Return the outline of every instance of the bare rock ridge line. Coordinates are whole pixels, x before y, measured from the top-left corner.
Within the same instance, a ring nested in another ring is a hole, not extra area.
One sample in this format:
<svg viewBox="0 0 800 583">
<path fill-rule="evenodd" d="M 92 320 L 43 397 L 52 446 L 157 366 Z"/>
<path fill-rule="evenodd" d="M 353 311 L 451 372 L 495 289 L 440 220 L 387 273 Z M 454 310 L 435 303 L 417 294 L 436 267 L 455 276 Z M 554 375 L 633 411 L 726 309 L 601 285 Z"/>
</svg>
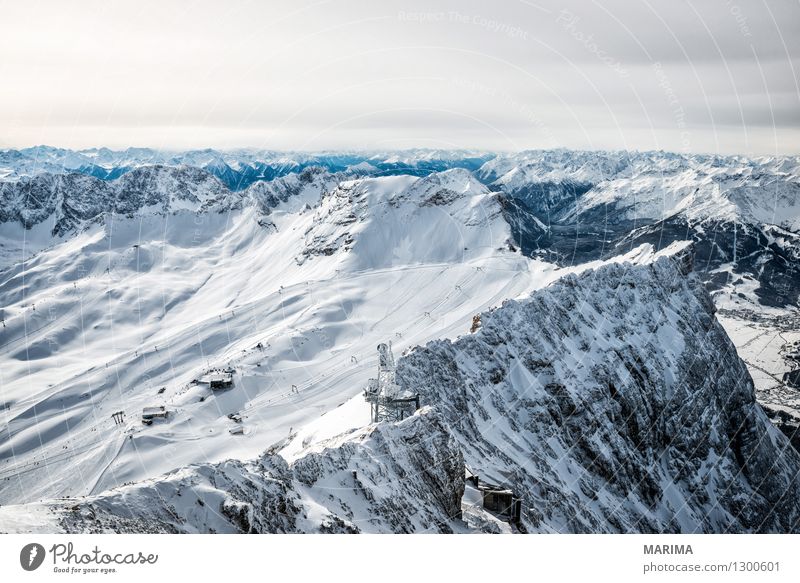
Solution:
<svg viewBox="0 0 800 583">
<path fill-rule="evenodd" d="M 683 257 L 663 257 L 650 265 L 613 264 L 562 278 L 524 300 L 510 300 L 482 315 L 475 332 L 453 340 L 434 340 L 397 360 L 396 382 L 421 394 L 425 408 L 397 424 L 380 423 L 316 444 L 289 464 L 273 449 L 254 461 L 191 465 L 160 477 L 119 487 L 91 497 L 44 503 L 67 532 L 459 532 L 492 530 L 462 507 L 465 467 L 494 483 L 510 486 L 524 502 L 518 530 L 530 532 L 797 532 L 800 527 L 800 457 L 755 401 L 753 382 L 718 320 L 710 296 Z"/>
<path fill-rule="evenodd" d="M 52 223 L 52 235 L 62 237 L 93 223 L 108 213 L 114 213 L 129 218 L 144 210 L 157 214 L 165 214 L 182 210 L 198 212 L 220 212 L 240 209 L 246 204 L 253 204 L 264 214 L 269 214 L 270 209 L 294 195 L 304 186 L 316 179 L 328 187 L 335 176 L 315 167 L 268 182 L 257 182 L 249 189 L 240 192 L 232 191 L 207 170 L 189 166 L 168 166 L 159 165 L 138 167 L 114 180 L 108 181 L 77 173 L 58 174 L 44 173 L 0 183 L 0 222 L 19 222 L 27 229 L 44 222 Z"/>
<path fill-rule="evenodd" d="M 66 532 L 157 532 L 180 533 L 225 532 L 254 533 L 318 532 L 339 533 L 376 532 L 453 532 L 452 524 L 461 517 L 461 499 L 464 489 L 464 462 L 457 444 L 435 412 L 428 408 L 396 425 L 374 425 L 307 454 L 290 465 L 272 450 L 250 463 L 232 460 L 216 464 L 196 464 L 155 479 L 122 487 L 78 501 L 74 505 L 52 504 L 50 509 L 57 514 L 60 526 Z"/>
<path fill-rule="evenodd" d="M 205 532 L 797 532 L 798 478 L 800 231 L 800 158 L 681 155 L 665 152 L 537 151 L 503 154 L 431 151 L 301 154 L 196 151 L 165 155 L 148 150 L 70 152 L 42 147 L 30 152 L 0 151 L 0 350 L 4 431 L 0 435 L 0 530 L 38 529 Z M 402 423 L 369 425 L 364 391 L 380 343 L 392 344 L 400 358 L 392 372 L 391 395 L 419 395 L 425 411 Z M 481 503 L 477 477 L 515 499 L 512 521 Z M 217 392 L 207 374 L 229 370 L 228 388 Z"/>
<path fill-rule="evenodd" d="M 800 528 L 800 510 L 798 506 L 800 457 L 756 403 L 752 381 L 729 338 L 714 316 L 714 304 L 695 274 L 683 277 L 681 268 L 669 257 L 648 266 L 611 265 L 577 276 L 569 275 L 523 301 L 507 301 L 502 307 L 481 316 L 481 327 L 475 334 L 453 341 L 434 341 L 398 361 L 397 382 L 404 387 L 418 386 L 425 402 L 436 406 L 460 443 L 467 463 L 512 486 L 528 503 L 522 521 L 534 530 L 581 532 L 794 532 Z"/>
</svg>

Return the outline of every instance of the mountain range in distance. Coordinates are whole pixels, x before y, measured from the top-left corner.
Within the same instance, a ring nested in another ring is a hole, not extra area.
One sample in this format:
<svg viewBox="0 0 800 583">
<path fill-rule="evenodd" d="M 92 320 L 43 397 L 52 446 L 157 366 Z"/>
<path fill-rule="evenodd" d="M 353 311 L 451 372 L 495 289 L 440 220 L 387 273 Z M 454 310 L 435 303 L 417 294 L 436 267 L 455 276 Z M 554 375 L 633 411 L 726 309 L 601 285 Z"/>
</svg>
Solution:
<svg viewBox="0 0 800 583">
<path fill-rule="evenodd" d="M 0 531 L 239 532 L 792 532 L 798 525 L 800 345 L 797 308 L 800 291 L 800 158 L 556 150 L 502 153 L 431 150 L 305 153 L 70 149 L 42 147 L 0 152 L 0 408 Z M 377 364 L 376 344 L 390 341 L 397 356 L 397 386 L 421 396 L 422 410 L 403 422 L 371 424 L 362 393 Z M 521 500 L 520 519 L 511 522 L 484 508 L 470 474 L 509 489 Z M 196 382 L 213 370 L 231 370 L 234 388 L 219 394 Z M 139 411 L 163 406 L 169 419 L 144 426 Z M 126 420 L 118 426 L 110 415 L 121 410 Z"/>
</svg>

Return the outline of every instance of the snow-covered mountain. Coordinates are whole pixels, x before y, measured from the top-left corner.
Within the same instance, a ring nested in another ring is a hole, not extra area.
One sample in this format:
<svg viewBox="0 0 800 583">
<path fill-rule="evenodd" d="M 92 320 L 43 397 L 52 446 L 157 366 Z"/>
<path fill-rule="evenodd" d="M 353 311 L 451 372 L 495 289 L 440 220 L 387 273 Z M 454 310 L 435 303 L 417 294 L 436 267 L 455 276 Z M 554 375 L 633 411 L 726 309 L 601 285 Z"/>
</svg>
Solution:
<svg viewBox="0 0 800 583">
<path fill-rule="evenodd" d="M 256 204 L 220 213 L 182 206 L 171 213 L 143 211 L 134 216 L 105 214 L 86 227 L 0 274 L 3 326 L 1 347 L 5 431 L 0 437 L 0 486 L 3 503 L 22 502 L 50 495 L 81 495 L 153 476 L 200 460 L 212 462 L 258 455 L 265 447 L 359 394 L 374 366 L 376 344 L 389 338 L 397 349 L 462 331 L 475 313 L 544 282 L 554 268 L 508 250 L 509 228 L 501 218 L 498 199 L 466 171 L 454 170 L 430 178 L 384 177 L 342 182 L 335 190 L 324 193 L 325 173 L 314 174 L 297 195 L 277 204 L 266 218 Z M 234 367 L 236 390 L 219 396 L 193 382 L 212 367 Z M 143 428 L 136 415 L 144 407 L 162 405 L 172 410 L 170 423 Z M 228 432 L 228 413 L 246 416 L 247 434 L 233 438 Z M 346 409 L 353 415 L 344 427 L 360 427 L 368 416 L 359 400 Z M 111 413 L 125 410 L 132 439 L 112 423 Z M 420 236 L 439 238 L 437 245 L 420 245 Z M 7 478 L 23 474 L 24 482 Z"/>
<path fill-rule="evenodd" d="M 477 175 L 513 200 L 512 216 L 520 228 L 516 239 L 527 253 L 544 253 L 562 263 L 610 257 L 645 242 L 665 246 L 676 240 L 691 239 L 697 243 L 698 263 L 708 274 L 734 266 L 737 273 L 760 281 L 756 294 L 761 302 L 780 305 L 797 302 L 800 280 L 795 261 L 800 253 L 794 235 L 800 230 L 800 157 L 749 159 L 735 157 L 693 156 L 659 153 L 640 153 L 544 151 L 497 157 L 484 165 Z M 533 222 L 549 226 L 548 237 L 529 236 L 523 228 Z M 707 277 L 710 283 L 720 278 Z"/>
<path fill-rule="evenodd" d="M 494 154 L 476 151 L 415 149 L 398 152 L 279 152 L 266 150 L 246 149 L 221 152 L 213 149 L 193 150 L 181 152 L 158 150 L 147 148 L 130 148 L 120 151 L 103 148 L 93 148 L 76 151 L 46 146 L 37 146 L 20 150 L 0 150 L 0 179 L 12 180 L 44 173 L 80 173 L 106 180 L 113 180 L 138 167 L 155 165 L 190 166 L 208 171 L 232 190 L 242 190 L 254 183 L 300 172 L 309 167 L 321 167 L 331 172 L 351 171 L 379 175 L 413 174 L 418 176 L 454 168 L 476 170 Z"/>
<path fill-rule="evenodd" d="M 215 464 L 193 464 L 157 478 L 123 486 L 73 502 L 56 501 L 0 508 L 0 524 L 13 525 L 16 530 L 43 530 L 50 532 L 223 533 L 248 533 L 469 532 L 469 528 L 460 520 L 465 471 L 459 447 L 435 412 L 427 408 L 397 425 L 373 425 L 333 440 L 328 440 L 290 464 L 272 450 L 251 461 L 228 460 Z"/>
<path fill-rule="evenodd" d="M 525 300 L 511 301 L 481 317 L 479 330 L 456 341 L 438 340 L 413 351 L 399 362 L 397 377 L 402 387 L 420 389 L 424 399 L 440 411 L 462 447 L 466 464 L 492 482 L 509 485 L 528 502 L 522 521 L 532 530 L 566 532 L 691 532 L 790 531 L 796 529 L 800 511 L 794 499 L 799 493 L 800 456 L 771 424 L 754 398 L 754 387 L 730 340 L 714 317 L 714 306 L 698 277 L 685 278 L 673 260 L 664 257 L 651 265 L 633 268 L 617 264 L 562 279 Z"/>
<path fill-rule="evenodd" d="M 200 151 L 166 156 L 150 151 L 98 150 L 78 153 L 116 174 L 98 178 L 85 170 L 65 171 L 68 151 L 39 152 L 51 170 L 28 172 L 21 157 L 3 152 L 20 170 L 0 183 L 0 500 L 0 530 L 54 529 L 193 532 L 286 531 L 783 531 L 795 528 L 797 455 L 754 399 L 750 373 L 773 423 L 792 438 L 800 403 L 782 347 L 796 341 L 797 252 L 798 159 L 757 160 L 650 153 L 530 152 L 512 155 L 421 151 L 375 154 L 277 155 Z M 398 356 L 397 382 L 422 394 L 427 410 L 397 425 L 369 426 L 369 410 L 361 394 L 377 362 L 375 345 L 391 340 Z M 514 527 L 474 503 L 476 492 L 463 478 L 462 463 L 488 481 L 511 486 L 525 500 L 522 522 Z M 223 164 L 240 174 L 268 158 L 282 170 L 247 183 L 223 175 Z M 211 370 L 232 370 L 234 388 L 219 392 L 198 381 Z M 163 406 L 169 417 L 144 426 L 142 408 Z M 431 468 L 422 481 L 409 479 L 410 468 Z M 110 415 L 124 412 L 120 425 Z"/>
<path fill-rule="evenodd" d="M 83 230 L 88 223 L 100 218 L 106 213 L 130 216 L 140 212 L 170 213 L 180 210 L 204 211 L 216 205 L 221 205 L 231 193 L 214 177 L 206 171 L 187 166 L 145 166 L 131 171 L 114 181 L 105 181 L 78 173 L 58 174 L 45 173 L 0 184 L 0 222 L 18 222 L 27 229 L 46 222 L 55 237 Z"/>
<path fill-rule="evenodd" d="M 495 196 L 466 170 L 455 169 L 421 178 L 402 176 L 366 180 L 344 181 L 321 202 L 314 215 L 313 226 L 306 233 L 303 255 L 332 255 L 341 249 L 354 249 L 355 270 L 383 268 L 421 262 L 459 263 L 484 254 L 502 250 L 510 239 L 508 226 L 501 216 L 501 208 Z"/>
<path fill-rule="evenodd" d="M 792 432 L 798 427 L 800 406 L 795 379 L 796 362 L 788 358 L 797 339 L 798 303 L 800 296 L 800 157 L 792 156 L 754 159 L 655 152 L 574 152 L 559 150 L 526 152 L 500 156 L 486 163 L 476 175 L 505 195 L 504 210 L 516 243 L 527 254 L 565 265 L 613 257 L 647 243 L 659 250 L 678 241 L 693 240 L 696 270 L 713 295 L 724 322 L 755 377 L 759 395 L 775 417 L 790 413 L 794 419 L 786 430 Z"/>
<path fill-rule="evenodd" d="M 479 329 L 454 341 L 435 340 L 399 359 L 397 380 L 403 388 L 420 392 L 428 407 L 396 425 L 378 424 L 322 440 L 293 454 L 288 465 L 277 446 L 254 461 L 191 465 L 162 476 L 73 501 L 56 501 L 2 509 L 0 517 L 19 526 L 73 532 L 438 532 L 495 531 L 499 520 L 465 497 L 465 467 L 487 481 L 510 488 L 526 502 L 517 529 L 526 532 L 794 532 L 798 528 L 800 456 L 755 403 L 752 381 L 721 326 L 715 321 L 713 303 L 698 278 L 688 277 L 674 259 L 662 258 L 650 265 L 636 266 L 614 264 L 560 280 L 526 299 L 511 301 L 481 316 Z"/>
</svg>

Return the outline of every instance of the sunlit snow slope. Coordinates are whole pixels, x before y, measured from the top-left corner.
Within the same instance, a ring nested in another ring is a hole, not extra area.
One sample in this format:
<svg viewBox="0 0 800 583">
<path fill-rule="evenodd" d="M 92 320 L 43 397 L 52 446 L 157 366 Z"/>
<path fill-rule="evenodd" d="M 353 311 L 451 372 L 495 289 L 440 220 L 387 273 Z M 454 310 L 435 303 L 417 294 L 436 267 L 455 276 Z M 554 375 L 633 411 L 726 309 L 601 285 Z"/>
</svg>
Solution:
<svg viewBox="0 0 800 583">
<path fill-rule="evenodd" d="M 552 268 L 509 250 L 509 232 L 495 196 L 462 169 L 419 178 L 401 176 L 344 182 L 321 198 L 314 188 L 301 189 L 271 212 L 268 221 L 252 206 L 224 213 L 180 210 L 167 214 L 143 210 L 131 218 L 115 215 L 3 272 L 0 288 L 4 322 L 0 344 L 3 432 L 0 436 L 0 503 L 23 503 L 46 497 L 94 494 L 125 482 L 155 476 L 193 462 L 253 457 L 340 405 L 332 433 L 369 423 L 368 409 L 358 395 L 375 366 L 375 345 L 391 339 L 396 352 L 431 339 L 466 333 L 473 315 L 552 279 Z M 192 382 L 213 367 L 234 367 L 234 388 L 219 393 Z M 164 405 L 170 417 L 147 427 L 139 421 L 143 407 Z M 230 435 L 235 412 L 242 416 L 243 435 Z M 125 424 L 115 427 L 111 414 L 124 410 Z"/>
</svg>

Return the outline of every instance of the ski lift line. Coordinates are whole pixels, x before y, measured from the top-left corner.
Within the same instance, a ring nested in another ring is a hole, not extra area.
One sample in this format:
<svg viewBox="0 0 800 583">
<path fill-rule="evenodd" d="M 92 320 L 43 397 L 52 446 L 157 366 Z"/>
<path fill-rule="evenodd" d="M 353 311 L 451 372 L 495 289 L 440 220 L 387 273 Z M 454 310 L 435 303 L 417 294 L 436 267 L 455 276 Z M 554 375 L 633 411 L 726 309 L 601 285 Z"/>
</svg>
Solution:
<svg viewBox="0 0 800 583">
<path fill-rule="evenodd" d="M 72 310 L 69 310 L 62 313 L 54 319 L 48 318 L 48 322 L 42 326 L 29 332 L 22 336 L 0 345 L 0 350 L 23 339 L 29 339 L 30 336 L 39 332 L 49 327 L 54 327 L 60 322 L 68 318 Z M 55 301 L 57 296 L 74 289 L 68 286 L 63 286 L 60 290 L 37 301 L 30 304 L 29 307 L 35 304 L 41 304 L 50 301 Z M 26 308 L 18 314 L 4 321 L 8 323 L 20 318 L 25 318 L 29 312 Z M 110 290 L 106 289 L 101 295 L 95 299 L 101 300 Z"/>
<path fill-rule="evenodd" d="M 35 396 L 23 402 L 15 403 L 15 405 L 24 405 L 16 415 L 6 423 L 6 433 L 8 436 L 7 442 L 8 441 L 27 428 L 19 429 L 13 433 L 9 430 L 11 423 L 18 420 L 20 415 L 30 410 L 31 406 L 34 407 L 40 403 L 44 402 L 48 398 L 53 397 L 59 393 L 53 393 L 41 399 L 39 399 Z M 93 398 L 92 400 L 94 409 L 102 409 L 102 403 L 108 396 L 108 391 L 104 391 L 104 394 L 99 398 L 96 405 Z M 92 427 L 87 427 L 81 430 L 82 432 L 91 431 Z M 75 429 L 70 429 L 71 434 Z"/>
<path fill-rule="evenodd" d="M 330 368 L 327 373 L 322 373 L 303 382 L 298 388 L 298 392 L 292 391 L 278 395 L 256 405 L 248 410 L 254 412 L 268 406 L 292 397 L 292 395 L 299 395 L 299 390 L 304 390 L 316 384 L 324 378 L 333 379 L 341 377 L 342 373 L 346 373 L 350 366 L 347 366 L 354 364 L 352 360 L 337 367 L 333 368 L 333 372 Z M 371 358 L 367 357 L 364 361 L 359 360 L 356 364 L 362 367 L 374 365 L 377 360 L 374 356 Z M 406 332 L 420 322 L 424 321 L 427 316 L 423 314 L 424 315 L 412 322 L 401 331 Z M 286 370 L 294 370 L 298 368 L 303 368 L 302 364 L 296 367 L 286 368 L 274 371 L 277 372 L 283 372 Z M 363 357 L 363 353 L 358 353 L 350 356 Z M 446 297 L 437 307 L 437 308 L 447 301 Z M 465 278 L 470 279 L 474 274 Z M 451 292 L 448 297 L 454 293 Z"/>
<path fill-rule="evenodd" d="M 22 340 L 31 340 L 31 336 L 45 329 L 54 325 L 57 321 L 48 321 L 48 323 L 36 329 L 27 332 L 15 339 L 7 341 L 5 344 L 0 345 L 0 349 L 3 349 Z M 6 351 L 2 351 L 5 353 Z"/>
<path fill-rule="evenodd" d="M 40 465 L 42 462 L 46 464 L 66 461 L 83 454 L 102 444 L 108 445 L 108 440 L 104 438 L 90 443 L 82 445 L 77 448 L 62 451 L 51 456 L 46 456 L 41 460 L 31 460 L 0 471 L 0 478 L 24 474 L 45 467 Z"/>
<path fill-rule="evenodd" d="M 448 269 L 453 265 L 445 264 L 434 264 L 430 265 L 419 265 L 387 268 L 376 270 L 365 270 L 356 272 L 345 280 L 331 278 L 311 280 L 290 285 L 282 288 L 280 293 L 289 289 L 300 287 L 307 289 L 310 283 L 322 283 L 346 281 L 356 277 L 368 277 L 378 273 L 384 273 L 400 271 L 439 268 L 444 267 Z M 28 333 L 28 337 L 49 327 L 53 327 L 60 321 L 67 317 L 68 313 L 64 313 L 59 317 Z M 237 308 L 241 310 L 251 309 L 260 303 L 266 298 L 280 292 L 273 292 L 252 301 Z M 27 336 L 22 336 L 0 345 L 0 349 L 25 339 Z M 482 271 L 487 269 L 495 271 L 517 271 L 512 269 L 505 269 L 488 266 L 481 266 Z M 223 315 L 217 314 L 196 324 L 202 325 L 216 317 Z M 21 317 L 25 317 L 27 311 L 5 321 L 9 322 Z M 482 259 L 479 258 L 465 261 L 464 263 L 470 263 Z M 57 293 L 62 293 L 70 288 L 66 286 Z"/>
<path fill-rule="evenodd" d="M 448 292 L 436 306 L 427 312 L 432 312 L 438 309 L 445 304 L 460 286 L 469 284 L 477 275 L 477 272 L 473 271 L 466 275 L 455 287 L 452 291 Z M 402 309 L 406 305 L 414 299 L 414 296 L 410 296 L 401 304 L 394 307 L 396 308 L 392 312 L 373 324 L 370 328 L 371 332 L 375 330 L 379 325 Z M 404 332 L 409 328 L 405 328 Z"/>
<path fill-rule="evenodd" d="M 42 400 L 34 396 L 33 398 L 22 403 L 17 404 L 26 404 L 29 402 L 34 404 L 38 403 Z M 103 391 L 103 393 L 99 400 L 99 404 L 109 397 L 109 391 Z M 91 432 L 92 428 L 91 427 L 86 427 L 81 433 Z M 16 432 L 8 437 L 10 440 L 13 436 L 18 432 Z M 13 422 L 18 417 L 16 416 L 10 421 Z M 47 396 L 52 396 L 58 393 L 54 393 Z M 30 407 L 25 407 L 24 410 L 26 410 Z M 102 405 L 99 407 L 102 408 Z"/>
<path fill-rule="evenodd" d="M 322 373 L 304 381 L 301 385 L 297 386 L 298 391 L 291 390 L 273 397 L 254 406 L 249 411 L 255 412 L 265 407 L 290 398 L 294 395 L 299 395 L 299 391 L 304 390 L 314 385 L 327 376 L 328 380 L 342 376 L 339 371 L 345 372 L 353 362 L 351 361 L 338 366 L 332 370 L 328 368 L 328 373 Z M 437 304 L 436 309 L 444 305 L 460 286 L 469 283 L 473 278 L 477 276 L 477 271 L 469 274 L 450 292 Z M 417 324 L 425 320 L 427 316 L 424 314 L 412 322 L 401 331 L 406 332 Z M 374 363 L 377 359 L 373 357 L 358 363 L 363 367 Z M 284 372 L 287 370 L 295 370 L 299 368 L 304 368 L 303 364 L 298 366 L 276 370 L 275 372 Z M 363 357 L 363 353 L 357 353 L 351 356 Z M 392 314 L 396 313 L 402 307 L 398 307 Z M 379 323 L 391 316 L 385 316 Z"/>
<path fill-rule="evenodd" d="M 19 415 L 29 410 L 33 407 L 49 398 L 53 398 L 61 392 L 66 390 L 70 390 L 71 386 L 56 392 L 48 395 L 40 399 L 38 395 L 17 404 L 15 405 L 24 405 L 19 413 L 6 424 L 7 441 L 11 439 L 21 431 L 25 431 L 23 427 L 12 434 L 8 429 L 11 423 L 19 418 Z M 119 385 L 119 378 L 112 384 L 98 396 L 92 394 L 90 399 L 95 418 L 97 421 L 96 412 L 102 410 L 104 405 L 104 401 L 109 398 L 115 386 Z M 76 426 L 70 429 L 70 437 L 67 442 L 76 439 L 85 434 L 90 433 L 99 428 L 97 425 L 87 425 L 79 430 L 77 429 L 85 419 L 82 419 Z M 103 376 L 102 370 L 98 370 L 91 376 Z M 115 362 L 114 366 L 118 366 Z"/>
<path fill-rule="evenodd" d="M 101 471 L 96 479 L 94 484 L 91 489 L 89 489 L 88 495 L 94 494 L 102 479 L 105 475 L 114 462 L 118 459 L 125 445 L 129 441 L 128 437 L 123 434 L 123 436 L 118 448 L 115 454 L 109 462 L 105 466 Z"/>
<path fill-rule="evenodd" d="M 318 375 L 307 380 L 297 386 L 298 392 L 291 391 L 274 396 L 265 401 L 262 401 L 248 409 L 248 413 L 257 412 L 266 407 L 288 399 L 295 395 L 301 400 L 305 398 L 301 392 L 319 383 L 322 378 L 333 379 L 340 379 L 347 376 L 347 373 L 352 373 L 352 365 L 348 362 L 326 373 Z M 360 362 L 361 366 L 373 366 L 377 361 L 377 357 L 373 359 Z"/>
<path fill-rule="evenodd" d="M 83 446 L 78 450 L 73 450 L 67 457 L 67 458 L 79 455 L 100 444 L 107 441 L 104 439 L 93 443 Z M 290 397 L 294 394 L 299 394 L 292 391 L 272 398 L 262 405 L 257 406 L 254 410 Z M 301 385 L 301 389 L 305 389 L 317 383 L 320 379 L 326 377 L 325 373 L 314 377 L 308 380 Z M 455 292 L 456 291 L 451 291 L 441 300 L 437 306 L 437 308 L 446 303 Z M 477 274 L 473 273 L 463 279 L 457 288 L 471 280 Z M 422 320 L 424 320 L 424 316 L 417 319 L 403 330 L 407 330 Z M 50 458 L 54 461 L 60 461 L 64 454 L 55 454 L 53 458 Z M 410 266 L 406 269 L 430 268 L 432 266 Z M 329 378 L 336 378 L 342 376 L 341 372 Z M 373 275 L 374 272 L 365 272 L 363 276 Z M 397 271 L 397 268 L 390 268 L 383 271 Z M 51 322 L 40 328 L 41 329 L 53 324 L 53 322 Z M 309 284 L 297 283 L 296 286 L 308 285 Z M 92 429 L 87 427 L 81 434 Z M 108 394 L 104 394 L 102 398 L 103 399 L 107 398 Z M 369 361 L 362 363 L 362 365 L 367 365 Z M 28 465 L 37 463 L 35 462 L 29 462 Z M 501 270 L 504 271 L 512 271 L 510 270 Z M 327 280 L 318 280 L 321 281 L 329 281 Z M 450 267 L 446 265 L 446 269 Z M 388 316 L 384 318 L 385 320 Z M 21 339 L 20 337 L 17 341 Z"/>
<path fill-rule="evenodd" d="M 92 427 L 91 425 L 87 425 L 79 430 L 77 428 L 80 423 L 73 428 L 71 428 L 69 432 L 70 436 L 66 441 L 66 445 L 72 442 L 80 441 L 81 437 L 85 436 L 93 432 L 99 427 Z M 53 445 L 39 447 L 36 451 L 42 453 L 47 460 L 46 450 L 54 448 L 57 444 L 51 444 Z M 19 429 L 13 433 L 9 432 L 7 427 L 6 434 L 7 432 L 8 438 L 4 441 L 9 441 L 21 432 L 25 430 L 25 428 Z"/>
<path fill-rule="evenodd" d="M 23 318 L 27 315 L 29 311 L 27 308 L 34 306 L 37 304 L 42 304 L 51 301 L 55 301 L 59 295 L 61 295 L 73 288 L 63 284 L 59 290 L 44 296 L 40 299 L 32 302 L 27 306 L 21 308 L 19 313 L 8 319 L 3 319 L 6 323 L 11 322 L 19 318 Z M 53 324 L 66 317 L 66 313 L 52 320 L 48 318 L 49 322 Z M 4 345 L 0 345 L 1 349 Z"/>
<path fill-rule="evenodd" d="M 321 379 L 326 378 L 330 379 L 340 377 L 342 372 L 347 372 L 348 369 L 352 369 L 352 363 L 348 362 L 332 369 L 328 369 L 328 372 L 317 375 L 303 382 L 299 385 L 295 385 L 298 391 L 304 390 L 313 386 L 318 383 Z M 286 396 L 290 396 L 293 394 L 300 394 L 291 390 L 290 392 L 279 395 L 281 397 Z M 251 410 L 255 410 L 263 405 L 259 404 Z M 369 361 L 360 363 L 365 366 Z M 274 396 L 267 402 L 275 400 Z"/>
<path fill-rule="evenodd" d="M 477 272 L 473 272 L 464 280 L 451 291 L 442 298 L 441 301 L 430 310 L 423 312 L 423 316 L 414 321 L 401 332 L 406 332 L 414 325 L 420 322 L 434 312 L 438 310 L 450 300 L 457 290 L 461 285 L 465 285 L 471 281 L 476 276 Z"/>
<path fill-rule="evenodd" d="M 20 469 L 12 469 L 0 473 L 0 479 L 21 476 L 38 470 L 45 469 L 53 464 L 63 462 L 88 452 L 92 448 L 89 448 L 72 454 L 63 456 L 57 453 L 58 457 L 54 456 L 40 462 L 28 462 Z M 43 463 L 45 465 L 39 465 Z"/>
</svg>

